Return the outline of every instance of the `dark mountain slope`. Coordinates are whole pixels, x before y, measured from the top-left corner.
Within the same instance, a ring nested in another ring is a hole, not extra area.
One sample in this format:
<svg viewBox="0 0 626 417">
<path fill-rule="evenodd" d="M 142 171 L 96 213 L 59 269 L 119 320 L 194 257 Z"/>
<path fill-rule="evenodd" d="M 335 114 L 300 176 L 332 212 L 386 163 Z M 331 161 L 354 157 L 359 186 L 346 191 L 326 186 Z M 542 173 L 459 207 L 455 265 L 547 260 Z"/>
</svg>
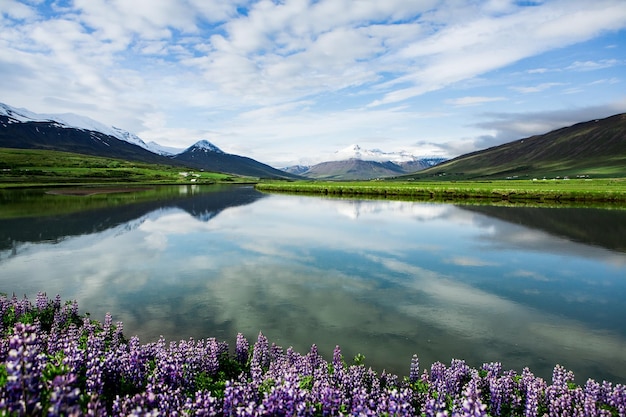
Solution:
<svg viewBox="0 0 626 417">
<path fill-rule="evenodd" d="M 224 153 L 214 146 L 205 141 L 201 141 L 180 154 L 172 156 L 163 156 L 131 143 L 101 132 L 65 126 L 55 121 L 47 121 L 21 122 L 4 115 L 0 115 L 0 148 L 36 149 L 62 151 L 94 156 L 107 157 L 133 161 L 179 166 L 214 172 L 220 172 L 237 175 L 265 178 L 275 178 L 293 179 L 299 177 L 276 169 L 250 158 Z"/>
<path fill-rule="evenodd" d="M 370 179 L 382 177 L 396 176 L 405 173 L 400 166 L 391 162 L 385 162 L 365 161 L 357 159 L 348 159 L 350 160 L 324 162 L 310 167 L 303 175 L 309 178 L 330 180 L 334 179 L 349 180 Z"/>
<path fill-rule="evenodd" d="M 296 175 L 279 170 L 250 158 L 237 155 L 224 153 L 218 148 L 206 141 L 200 141 L 179 154 L 173 156 L 172 160 L 190 167 L 198 169 L 202 169 L 226 173 L 263 178 L 286 179 L 292 179 L 301 178 Z"/>
<path fill-rule="evenodd" d="M 53 150 L 98 156 L 160 164 L 179 165 L 179 163 L 168 158 L 154 153 L 138 146 L 103 133 L 94 131 L 63 127 L 55 122 L 14 122 L 9 117 L 0 115 L 0 147 L 8 148 Z"/>
<path fill-rule="evenodd" d="M 467 179 L 480 178 L 529 177 L 544 177 L 585 175 L 600 176 L 626 176 L 626 114 L 619 114 L 603 119 L 586 122 L 563 128 L 541 135 L 537 135 L 461 156 L 431 168 L 409 176 L 415 178 L 426 178 L 445 174 L 447 179 L 463 178 Z"/>
</svg>

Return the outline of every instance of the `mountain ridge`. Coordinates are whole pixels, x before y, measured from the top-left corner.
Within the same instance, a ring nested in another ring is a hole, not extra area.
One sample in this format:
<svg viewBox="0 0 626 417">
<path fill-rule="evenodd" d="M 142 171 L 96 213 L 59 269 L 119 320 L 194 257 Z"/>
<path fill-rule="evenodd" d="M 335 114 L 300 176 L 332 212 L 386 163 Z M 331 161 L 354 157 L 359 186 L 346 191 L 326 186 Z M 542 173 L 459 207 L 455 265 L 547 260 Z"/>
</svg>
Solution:
<svg viewBox="0 0 626 417">
<path fill-rule="evenodd" d="M 422 170 L 447 160 L 446 158 L 433 156 L 429 157 L 418 157 L 405 151 L 395 152 L 385 152 L 379 149 L 363 149 L 357 144 L 353 144 L 334 153 L 336 159 L 309 166 L 297 165 L 283 168 L 281 170 L 313 179 L 336 180 L 365 180 L 392 177 Z"/>
<path fill-rule="evenodd" d="M 602 119 L 596 119 L 553 130 L 549 132 L 520 139 L 496 146 L 462 155 L 417 173 L 400 177 L 398 179 L 420 179 L 440 177 L 444 176 L 448 179 L 533 178 L 576 176 L 626 176 L 626 113 L 621 113 Z"/>
<path fill-rule="evenodd" d="M 60 115 L 48 114 L 38 114 L 25 109 L 18 109 L 0 102 L 0 147 L 24 149 L 44 149 L 71 152 L 88 155 L 109 157 L 144 162 L 179 166 L 251 177 L 293 179 L 300 177 L 289 174 L 250 158 L 225 153 L 215 145 L 206 140 L 201 140 L 176 155 L 168 152 L 167 148 L 153 142 L 149 145 L 135 135 L 122 129 L 107 126 L 90 118 L 69 113 Z M 190 156 L 199 149 L 214 155 Z"/>
</svg>

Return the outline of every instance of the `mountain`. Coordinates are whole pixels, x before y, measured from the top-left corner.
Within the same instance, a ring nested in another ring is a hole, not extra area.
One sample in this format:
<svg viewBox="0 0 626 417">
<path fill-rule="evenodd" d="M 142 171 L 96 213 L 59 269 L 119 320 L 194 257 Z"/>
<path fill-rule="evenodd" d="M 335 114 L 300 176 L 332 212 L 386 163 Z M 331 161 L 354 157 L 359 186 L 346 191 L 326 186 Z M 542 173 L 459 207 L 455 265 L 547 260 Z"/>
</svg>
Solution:
<svg viewBox="0 0 626 417">
<path fill-rule="evenodd" d="M 345 148 L 335 152 L 333 160 L 340 161 L 354 159 L 366 161 L 385 162 L 393 162 L 397 164 L 416 160 L 415 156 L 404 151 L 396 152 L 385 152 L 379 149 L 373 149 L 369 150 L 361 148 L 358 144 L 353 144 Z"/>
<path fill-rule="evenodd" d="M 297 176 L 274 168 L 250 158 L 226 153 L 208 141 L 203 140 L 196 143 L 179 154 L 172 156 L 172 160 L 190 167 L 198 169 L 206 169 L 208 166 L 213 171 L 263 178 L 272 178 L 293 179 L 298 178 Z"/>
<path fill-rule="evenodd" d="M 136 145 L 148 150 L 151 150 L 147 144 L 137 136 L 129 132 L 119 128 L 106 125 L 84 116 L 77 115 L 72 113 L 58 114 L 38 114 L 22 108 L 15 108 L 0 102 L 0 114 L 9 117 L 15 122 L 56 122 L 59 127 L 80 129 L 81 130 L 99 132 Z"/>
<path fill-rule="evenodd" d="M 426 157 L 420 158 L 405 152 L 384 152 L 378 149 L 368 150 L 362 148 L 358 145 L 352 145 L 334 153 L 335 160 L 324 162 L 311 166 L 304 166 L 300 165 L 283 168 L 284 171 L 314 179 L 341 180 L 363 180 L 398 176 L 428 168 L 445 160 L 445 158 L 435 157 Z"/>
<path fill-rule="evenodd" d="M 545 178 L 585 176 L 606 177 L 619 177 L 626 176 L 626 112 L 606 118 L 580 123 L 552 131 L 545 134 L 528 137 L 490 148 L 460 156 L 436 166 L 402 178 L 430 178 L 434 177 L 450 179 L 513 178 Z"/>
<path fill-rule="evenodd" d="M 301 175 L 309 178 L 333 180 L 360 180 L 396 176 L 405 173 L 401 167 L 391 162 L 386 162 L 366 161 L 358 159 L 350 159 L 343 161 L 330 161 L 317 164 L 311 167 Z"/>
<path fill-rule="evenodd" d="M 220 172 L 237 175 L 267 178 L 299 178 L 293 175 L 276 169 L 249 158 L 225 153 L 207 141 L 201 141 L 181 152 L 177 149 L 164 147 L 154 142 L 147 144 L 137 136 L 122 129 L 107 126 L 89 118 L 69 113 L 65 114 L 37 114 L 25 109 L 19 109 L 0 103 L 0 147 L 27 149 L 45 149 L 152 163 L 180 166 L 209 171 Z"/>
<path fill-rule="evenodd" d="M 311 168 L 309 167 L 311 166 L 301 165 L 293 165 L 295 166 L 291 166 L 283 168 L 281 170 L 288 173 L 296 175 L 301 175 Z"/>
<path fill-rule="evenodd" d="M 68 114 L 56 116 L 50 115 L 37 115 L 22 109 L 17 110 L 6 105 L 0 103 L 0 147 L 8 148 L 53 150 L 151 163 L 172 165 L 177 164 L 166 157 L 153 153 L 145 147 L 138 144 L 144 142 L 135 136 L 120 129 L 108 128 L 90 119 Z"/>
</svg>

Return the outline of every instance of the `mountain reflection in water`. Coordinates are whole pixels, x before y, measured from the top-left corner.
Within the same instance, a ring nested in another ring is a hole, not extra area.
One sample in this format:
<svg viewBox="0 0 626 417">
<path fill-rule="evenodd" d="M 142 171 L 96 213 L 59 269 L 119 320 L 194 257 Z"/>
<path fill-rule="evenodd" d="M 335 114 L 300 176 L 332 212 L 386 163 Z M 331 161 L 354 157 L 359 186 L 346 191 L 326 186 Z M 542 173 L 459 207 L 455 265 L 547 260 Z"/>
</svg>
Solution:
<svg viewBox="0 0 626 417">
<path fill-rule="evenodd" d="M 164 336 L 169 340 L 213 337 L 233 343 L 237 331 L 254 340 L 260 330 L 275 343 L 304 352 L 315 342 L 327 358 L 338 343 L 347 359 L 361 352 L 369 365 L 406 376 L 413 352 L 419 354 L 421 366 L 458 357 L 477 367 L 484 362 L 501 361 L 505 368 L 520 371 L 525 366 L 548 379 L 556 362 L 574 371 L 582 384 L 589 377 L 626 383 L 626 325 L 621 321 L 626 314 L 626 255 L 617 233 L 626 223 L 626 211 L 574 209 L 553 210 L 506 207 L 480 207 L 393 201 L 336 200 L 311 197 L 260 194 L 250 187 L 234 187 L 173 198 L 77 213 L 63 217 L 1 220 L 0 287 L 3 292 L 33 295 L 40 290 L 78 300 L 81 307 L 99 319 L 109 310 L 130 335 L 138 334 L 143 342 Z M 7 241 L 20 242 L 13 255 Z"/>
</svg>

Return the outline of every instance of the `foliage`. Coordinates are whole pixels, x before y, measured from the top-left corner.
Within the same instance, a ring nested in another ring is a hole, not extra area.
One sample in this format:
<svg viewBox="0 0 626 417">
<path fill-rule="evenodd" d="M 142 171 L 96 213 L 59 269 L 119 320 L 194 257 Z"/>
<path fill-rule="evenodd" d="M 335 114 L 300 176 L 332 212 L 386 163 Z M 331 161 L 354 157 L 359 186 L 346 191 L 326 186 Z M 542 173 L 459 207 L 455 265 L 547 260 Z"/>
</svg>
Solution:
<svg viewBox="0 0 626 417">
<path fill-rule="evenodd" d="M 438 362 L 420 373 L 418 356 L 413 356 L 409 377 L 400 381 L 397 376 L 383 372 L 379 375 L 363 364 L 364 357 L 358 354 L 352 366 L 346 364 L 337 345 L 330 364 L 320 356 L 315 345 L 304 355 L 270 344 L 261 332 L 252 348 L 241 333 L 233 353 L 223 341 L 191 339 L 168 343 L 164 340 L 141 345 L 136 337 L 126 340 L 123 336 L 121 322 L 114 326 L 109 313 L 102 324 L 78 315 L 76 302 L 61 304 L 59 296 L 52 301 L 40 292 L 34 305 L 26 298 L 0 296 L 1 329 L 0 356 L 0 415 L 110 415 L 279 416 L 337 416 L 341 415 L 378 416 L 541 416 L 626 416 L 626 386 L 605 381 L 601 384 L 589 379 L 583 387 L 574 383 L 574 375 L 559 365 L 555 366 L 551 384 L 535 376 L 526 367 L 521 374 L 503 370 L 500 363 L 485 364 L 479 369 L 470 368 L 463 360 L 452 360 L 449 366 Z"/>
</svg>

